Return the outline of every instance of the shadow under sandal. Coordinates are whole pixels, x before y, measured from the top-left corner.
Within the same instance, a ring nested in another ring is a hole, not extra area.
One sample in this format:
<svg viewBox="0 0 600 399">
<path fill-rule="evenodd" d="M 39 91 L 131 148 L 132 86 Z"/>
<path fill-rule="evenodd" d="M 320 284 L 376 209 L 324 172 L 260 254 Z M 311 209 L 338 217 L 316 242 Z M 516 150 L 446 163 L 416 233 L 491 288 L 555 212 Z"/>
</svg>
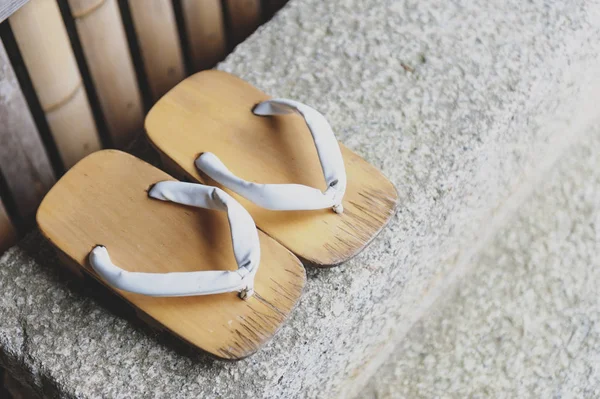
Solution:
<svg viewBox="0 0 600 399">
<path fill-rule="evenodd" d="M 257 229 L 250 215 L 236 200 L 219 188 L 175 181 L 171 176 L 132 156 L 116 150 L 105 150 L 89 155 L 67 172 L 45 197 L 37 212 L 37 222 L 42 233 L 55 246 L 63 259 L 77 269 L 95 277 L 129 302 L 143 319 L 151 320 L 196 347 L 222 359 L 241 359 L 253 353 L 275 334 L 298 300 L 305 283 L 305 271 L 299 260 L 291 252 Z"/>
<path fill-rule="evenodd" d="M 221 187 L 234 196 L 251 214 L 258 227 L 310 264 L 325 267 L 338 265 L 360 252 L 381 230 L 389 221 L 395 210 L 398 198 L 394 185 L 376 168 L 338 142 L 326 118 L 313 108 L 293 100 L 273 99 L 248 83 L 228 73 L 217 71 L 204 71 L 189 77 L 172 89 L 156 103 L 147 116 L 145 126 L 148 138 L 161 155 L 165 167 L 178 176 Z"/>
</svg>

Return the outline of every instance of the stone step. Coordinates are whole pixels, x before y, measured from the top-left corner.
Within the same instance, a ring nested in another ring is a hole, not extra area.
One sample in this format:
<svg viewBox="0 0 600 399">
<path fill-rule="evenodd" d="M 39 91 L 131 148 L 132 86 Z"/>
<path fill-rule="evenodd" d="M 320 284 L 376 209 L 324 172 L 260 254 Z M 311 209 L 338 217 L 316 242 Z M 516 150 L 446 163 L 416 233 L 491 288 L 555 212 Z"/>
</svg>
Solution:
<svg viewBox="0 0 600 399">
<path fill-rule="evenodd" d="M 217 362 L 202 355 L 191 354 L 167 336 L 142 326 L 91 284 L 67 283 L 51 249 L 35 234 L 0 259 L 0 365 L 36 392 L 63 397 L 303 397 L 350 397 L 356 395 L 414 324 L 447 287 L 473 264 L 471 260 L 536 186 L 546 171 L 571 143 L 598 121 L 596 100 L 599 96 L 600 35 L 599 2 L 584 0 L 559 0 L 549 3 L 516 0 L 430 1 L 294 0 L 238 48 L 220 67 L 242 77 L 273 95 L 294 98 L 318 108 L 328 117 L 341 142 L 381 169 L 395 183 L 401 197 L 399 208 L 389 227 L 358 257 L 338 268 L 327 270 L 308 269 L 307 289 L 290 319 L 262 351 L 238 363 Z"/>
<path fill-rule="evenodd" d="M 520 209 L 517 216 L 504 228 L 498 232 L 494 241 L 473 263 L 473 270 L 451 293 L 443 295 L 430 313 L 416 324 L 383 367 L 379 369 L 360 397 L 369 398 L 496 397 L 600 397 L 600 298 L 598 294 L 600 283 L 600 203 L 600 126 L 579 145 L 572 149 L 536 192 Z"/>
</svg>

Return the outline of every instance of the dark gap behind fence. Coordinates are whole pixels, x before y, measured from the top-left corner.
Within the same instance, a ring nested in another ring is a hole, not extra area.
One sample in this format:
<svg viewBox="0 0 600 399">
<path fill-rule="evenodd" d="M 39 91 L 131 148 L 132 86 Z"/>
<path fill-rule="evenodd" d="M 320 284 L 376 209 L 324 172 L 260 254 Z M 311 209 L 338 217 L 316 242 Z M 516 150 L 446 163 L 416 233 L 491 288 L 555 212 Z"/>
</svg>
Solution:
<svg viewBox="0 0 600 399">
<path fill-rule="evenodd" d="M 142 56 L 129 6 L 127 0 L 118 0 L 118 5 L 120 9 L 121 19 L 126 35 L 129 51 L 130 52 L 136 75 L 138 85 L 141 95 L 145 114 L 149 111 L 154 102 L 150 88 Z"/>
<path fill-rule="evenodd" d="M 173 8 L 178 32 L 179 40 L 183 55 L 184 66 L 185 72 L 185 76 L 188 76 L 195 71 L 194 70 L 193 64 L 191 56 L 190 46 L 187 35 L 185 19 L 183 15 L 183 9 L 181 4 L 181 0 L 172 0 Z"/>
</svg>

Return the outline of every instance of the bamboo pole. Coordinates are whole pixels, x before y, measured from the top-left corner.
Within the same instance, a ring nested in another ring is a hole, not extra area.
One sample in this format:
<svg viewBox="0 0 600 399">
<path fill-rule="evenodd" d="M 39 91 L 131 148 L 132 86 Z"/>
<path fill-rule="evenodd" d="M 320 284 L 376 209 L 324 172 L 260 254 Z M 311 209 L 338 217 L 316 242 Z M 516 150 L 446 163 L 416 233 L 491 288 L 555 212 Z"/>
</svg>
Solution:
<svg viewBox="0 0 600 399">
<path fill-rule="evenodd" d="M 226 0 L 229 23 L 229 28 L 231 32 L 231 44 L 236 45 L 243 41 L 247 37 L 260 25 L 262 19 L 261 14 L 261 7 L 260 0 Z"/>
<path fill-rule="evenodd" d="M 43 197 L 53 184 L 55 180 L 53 170 L 17 80 L 2 42 L 0 42 L 0 84 L 2 95 L 0 106 L 0 172 L 13 198 L 17 199 L 17 211 L 22 219 L 29 221 L 33 219 L 34 214 Z"/>
<path fill-rule="evenodd" d="M 0 199 L 0 254 L 2 253 L 16 243 L 17 239 L 17 235 L 16 231 L 13 226 L 11 220 L 10 220 L 4 207 Z"/>
<path fill-rule="evenodd" d="M 44 113 L 63 162 L 67 169 L 86 155 L 101 148 L 96 128 L 75 58 L 57 4 L 55 0 L 31 0 L 9 18 L 10 24 Z"/>
<path fill-rule="evenodd" d="M 113 143 L 116 147 L 123 148 L 141 131 L 143 123 L 143 115 L 141 99 L 124 29 L 122 23 L 119 9 L 116 0 L 69 0 L 72 15 L 75 20 L 77 29 L 84 53 L 108 128 Z"/>
<path fill-rule="evenodd" d="M 147 76 L 149 85 L 155 101 L 185 77 L 183 58 L 172 4 L 172 0 L 129 0 L 129 5 Z"/>
<path fill-rule="evenodd" d="M 220 0 L 183 0 L 181 1 L 190 51 L 193 66 L 196 71 L 210 68 L 225 57 L 227 49 L 222 8 Z"/>
</svg>

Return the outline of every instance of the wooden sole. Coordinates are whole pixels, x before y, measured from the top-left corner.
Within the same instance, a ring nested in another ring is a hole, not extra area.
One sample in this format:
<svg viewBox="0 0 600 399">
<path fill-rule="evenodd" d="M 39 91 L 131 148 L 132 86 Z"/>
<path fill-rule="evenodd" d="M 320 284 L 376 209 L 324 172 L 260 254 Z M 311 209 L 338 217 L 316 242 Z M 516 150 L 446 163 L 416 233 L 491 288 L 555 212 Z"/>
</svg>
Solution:
<svg viewBox="0 0 600 399">
<path fill-rule="evenodd" d="M 194 161 L 201 152 L 215 153 L 233 173 L 246 180 L 262 183 L 298 183 L 325 190 L 325 184 L 315 147 L 303 119 L 297 115 L 269 117 L 255 116 L 251 111 L 256 104 L 270 97 L 243 80 L 224 72 L 210 70 L 198 73 L 189 77 L 172 89 L 154 105 L 145 120 L 145 128 L 149 140 L 168 162 L 164 165 L 173 173 L 182 175 L 191 180 L 213 185 L 219 185 L 197 171 Z M 343 203 L 345 211 L 340 216 L 330 210 L 277 212 L 264 209 L 229 191 L 252 215 L 258 227 L 308 263 L 324 267 L 340 264 L 360 252 L 388 222 L 395 210 L 398 197 L 394 186 L 380 171 L 340 143 L 348 178 L 348 185 Z"/>
<path fill-rule="evenodd" d="M 88 156 L 67 172 L 45 197 L 37 212 L 37 221 L 42 234 L 66 256 L 65 261 L 100 279 L 89 265 L 88 254 L 95 245 L 101 244 L 107 247 L 114 262 L 125 270 L 163 273 L 205 270 L 236 270 L 227 218 L 224 212 L 199 209 L 150 199 L 147 195 L 148 186 L 162 180 L 174 180 L 171 176 L 132 156 L 116 150 L 104 150 Z M 300 297 L 306 278 L 303 266 L 292 253 L 260 231 L 261 263 L 255 279 L 255 295 L 246 301 L 239 299 L 237 293 L 171 298 L 152 297 L 116 290 L 117 294 L 133 305 L 137 310 L 190 344 L 220 358 L 227 359 L 241 359 L 253 353 L 275 334 Z"/>
</svg>

